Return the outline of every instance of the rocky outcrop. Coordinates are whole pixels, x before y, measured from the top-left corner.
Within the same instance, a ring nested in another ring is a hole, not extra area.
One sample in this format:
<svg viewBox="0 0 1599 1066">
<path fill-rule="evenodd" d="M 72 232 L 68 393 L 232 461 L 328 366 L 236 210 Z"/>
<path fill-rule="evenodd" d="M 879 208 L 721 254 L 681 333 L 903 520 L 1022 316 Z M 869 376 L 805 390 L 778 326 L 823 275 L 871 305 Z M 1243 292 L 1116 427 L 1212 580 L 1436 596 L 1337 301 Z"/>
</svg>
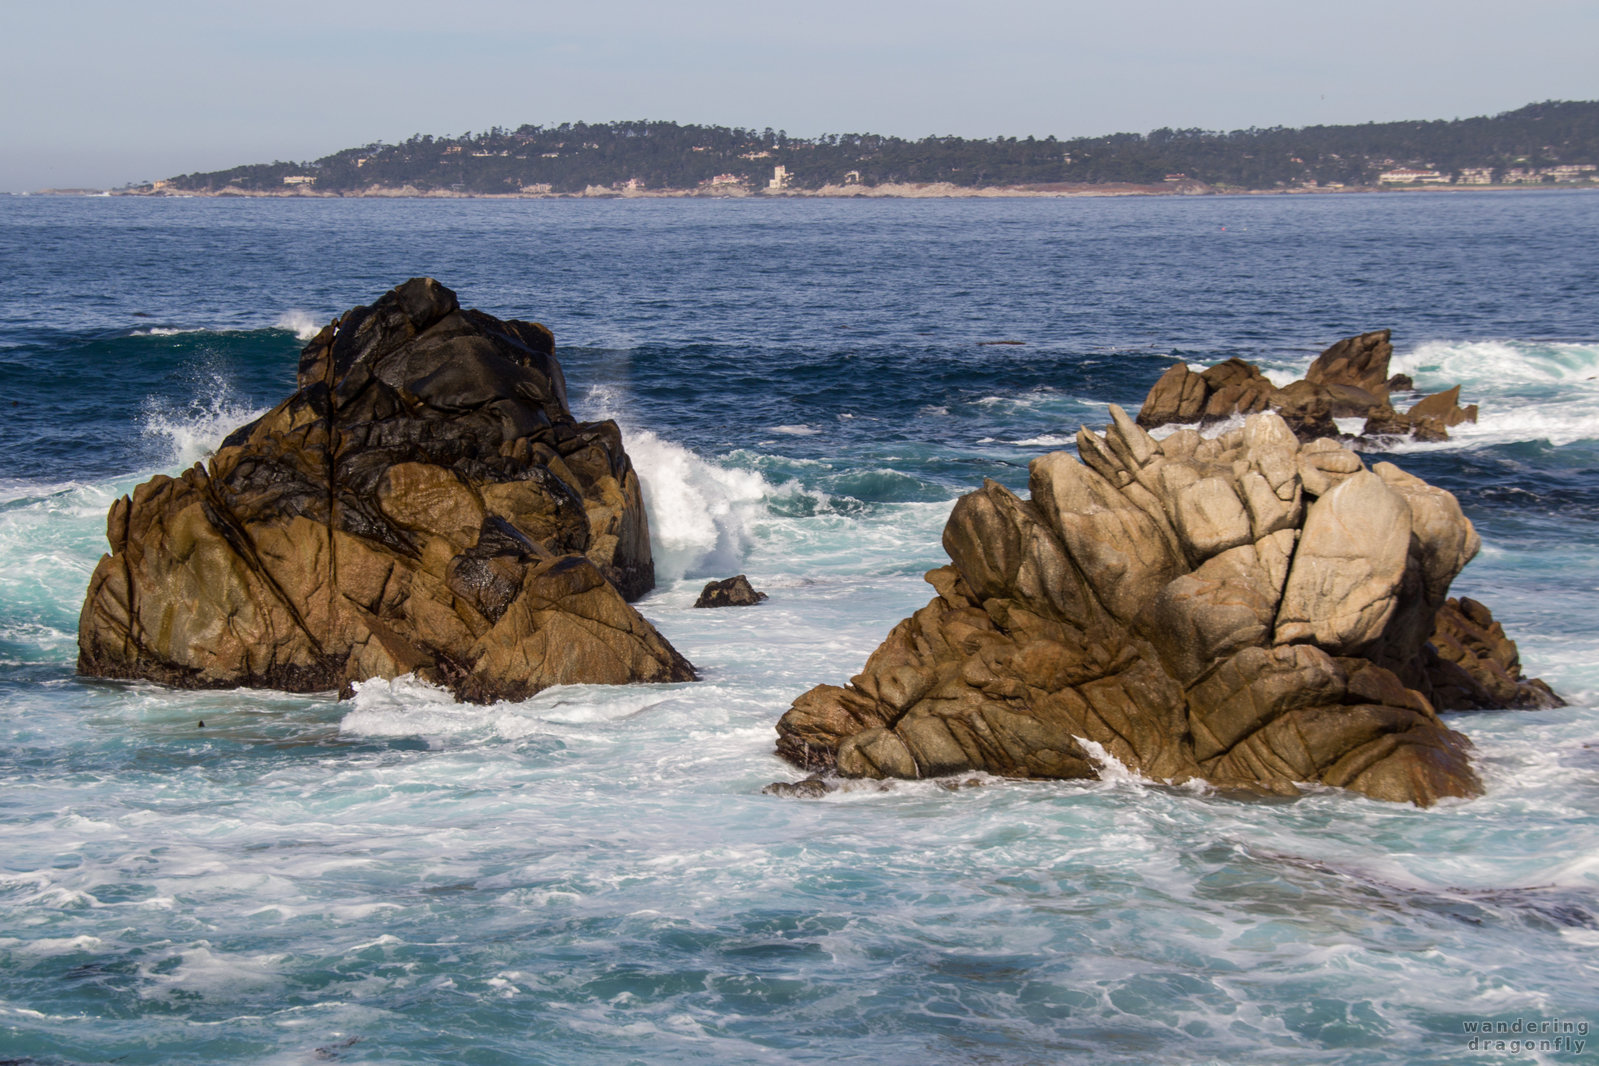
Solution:
<svg viewBox="0 0 1599 1066">
<path fill-rule="evenodd" d="M 1518 709 L 1543 709 L 1564 706 L 1564 701 L 1540 679 L 1528 679 L 1522 672 L 1517 644 L 1505 635 L 1503 628 L 1486 606 L 1472 598 L 1449 599 L 1439 611 L 1428 651 L 1437 657 L 1427 665 L 1436 705 L 1455 710 Z"/>
<path fill-rule="evenodd" d="M 1149 778 L 1289 793 L 1301 782 L 1317 782 L 1417 805 L 1480 791 L 1466 739 L 1439 721 L 1435 698 L 1453 699 L 1457 671 L 1441 678 L 1442 655 L 1430 642 L 1451 581 L 1480 545 L 1453 497 L 1384 462 L 1368 471 L 1358 455 L 1327 439 L 1301 444 L 1278 414 L 1263 411 L 1215 440 L 1186 428 L 1158 443 L 1115 407 L 1105 435 L 1078 433 L 1079 459 L 1060 451 L 1032 461 L 1026 501 L 992 481 L 957 502 L 942 537 L 952 563 L 926 575 L 938 595 L 898 625 L 847 686 L 822 685 L 801 696 L 779 722 L 778 753 L 804 769 L 857 777 L 932 777 L 973 770 L 1023 777 L 1088 778 L 1106 754 Z"/>
<path fill-rule="evenodd" d="M 766 593 L 754 589 L 745 575 L 741 574 L 732 577 L 707 583 L 693 606 L 697 608 L 713 608 L 757 605 L 768 598 Z"/>
<path fill-rule="evenodd" d="M 1459 407 L 1459 386 L 1424 398 L 1403 413 L 1390 404 L 1390 392 L 1413 387 L 1409 377 L 1388 374 L 1392 350 L 1389 330 L 1379 330 L 1341 340 L 1316 357 L 1303 379 L 1278 389 L 1255 365 L 1235 357 L 1198 373 L 1181 362 L 1170 367 L 1150 390 L 1136 420 L 1145 429 L 1170 424 L 1206 424 L 1270 409 L 1277 412 L 1301 440 L 1341 436 L 1335 418 L 1366 418 L 1361 436 L 1410 436 L 1424 440 L 1447 440 L 1447 429 L 1477 418 L 1477 406 Z"/>
<path fill-rule="evenodd" d="M 325 328 L 302 352 L 295 395 L 229 436 L 211 459 L 175 478 L 158 476 L 112 505 L 106 529 L 111 548 L 94 572 L 79 624 L 79 671 L 94 676 L 149 679 L 181 687 L 253 686 L 308 691 L 346 688 L 352 681 L 414 672 L 470 700 L 518 699 L 557 683 L 691 680 L 694 670 L 627 602 L 654 586 L 649 534 L 638 481 L 614 422 L 577 423 L 568 410 L 565 383 L 548 329 L 460 308 L 454 293 L 430 279 L 412 279 L 367 307 L 356 307 Z"/>
</svg>

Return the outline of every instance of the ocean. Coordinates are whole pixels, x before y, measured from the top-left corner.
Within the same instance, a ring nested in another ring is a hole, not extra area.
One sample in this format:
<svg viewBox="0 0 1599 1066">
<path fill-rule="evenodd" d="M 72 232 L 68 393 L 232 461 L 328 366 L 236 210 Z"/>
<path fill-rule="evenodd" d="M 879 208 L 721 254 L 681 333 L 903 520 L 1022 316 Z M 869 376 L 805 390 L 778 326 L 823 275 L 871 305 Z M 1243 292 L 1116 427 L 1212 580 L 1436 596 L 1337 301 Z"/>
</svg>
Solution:
<svg viewBox="0 0 1599 1066">
<path fill-rule="evenodd" d="M 32 1064 L 393 1063 L 1406 1063 L 1599 1062 L 1599 464 L 1599 194 L 1551 191 L 1129 199 L 848 201 L 341 201 L 0 197 L 0 1061 Z M 762 785 L 801 776 L 772 755 L 777 717 L 809 686 L 848 679 L 898 620 L 926 602 L 951 502 L 989 477 L 1025 492 L 1027 461 L 1140 400 L 1166 366 L 1244 356 L 1286 382 L 1341 336 L 1391 327 L 1396 363 L 1426 392 L 1458 384 L 1483 415 L 1444 444 L 1405 444 L 1381 456 L 1455 493 L 1486 543 L 1453 590 L 1487 602 L 1567 708 L 1450 716 L 1473 739 L 1487 794 L 1423 811 L 1320 788 L 1294 801 L 1256 800 L 1142 780 L 1110 764 L 1099 781 L 860 783 L 813 801 L 765 796 Z M 414 275 L 432 275 L 490 314 L 542 321 L 554 331 L 578 418 L 617 418 L 648 498 L 659 586 L 638 606 L 703 674 L 692 685 L 553 688 L 524 703 L 469 707 L 410 679 L 365 682 L 352 700 L 261 691 L 183 692 L 75 677 L 77 617 L 113 500 L 155 473 L 181 470 L 292 389 L 299 347 L 328 319 Z M 691 610 L 704 581 L 743 572 L 771 598 L 755 609 Z"/>
</svg>

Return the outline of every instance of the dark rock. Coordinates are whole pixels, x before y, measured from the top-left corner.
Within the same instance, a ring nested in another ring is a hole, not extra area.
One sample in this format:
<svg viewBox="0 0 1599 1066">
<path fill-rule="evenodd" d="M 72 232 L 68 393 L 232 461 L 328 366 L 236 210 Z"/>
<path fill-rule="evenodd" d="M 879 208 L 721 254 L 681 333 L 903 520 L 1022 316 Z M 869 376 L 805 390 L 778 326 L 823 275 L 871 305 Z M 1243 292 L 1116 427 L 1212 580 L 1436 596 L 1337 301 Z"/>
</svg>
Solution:
<svg viewBox="0 0 1599 1066">
<path fill-rule="evenodd" d="M 772 782 L 761 789 L 763 794 L 789 798 L 818 798 L 824 796 L 837 789 L 838 785 L 825 779 L 820 774 L 814 774 L 797 782 Z"/>
<path fill-rule="evenodd" d="M 1249 413 L 1269 408 L 1276 400 L 1278 391 L 1255 365 L 1233 358 L 1197 374 L 1184 363 L 1173 364 L 1151 390 L 1137 417 L 1138 424 L 1149 428 L 1170 423 L 1203 423 L 1223 420 L 1237 413 Z"/>
<path fill-rule="evenodd" d="M 1435 646 L 1450 582 L 1480 545 L 1454 498 L 1385 462 L 1368 471 L 1357 455 L 1326 438 L 1301 444 L 1276 413 L 1253 414 L 1241 428 L 1207 441 L 1188 431 L 1157 443 L 1115 407 L 1107 432 L 1078 434 L 1080 461 L 1061 451 L 1032 462 L 1029 501 L 992 482 L 957 502 L 943 535 L 951 565 L 928 572 L 937 596 L 894 629 L 847 686 L 821 685 L 801 696 L 779 722 L 777 753 L 808 770 L 871 778 L 928 778 L 978 771 L 1021 777 L 1090 778 L 1109 757 L 1152 779 L 1292 795 L 1300 782 L 1318 782 L 1419 805 L 1480 792 L 1466 739 L 1440 722 L 1430 698 L 1444 649 Z M 1504 666 L 1509 653 L 1480 617 L 1461 609 L 1481 633 L 1448 645 L 1447 655 Z"/>
<path fill-rule="evenodd" d="M 707 583 L 693 606 L 697 608 L 708 608 L 746 606 L 755 605 L 767 599 L 767 594 L 754 589 L 745 575 L 740 574 L 734 577 Z"/>
<path fill-rule="evenodd" d="M 415 672 L 472 700 L 521 698 L 554 683 L 690 680 L 694 670 L 627 602 L 653 587 L 653 565 L 639 484 L 614 423 L 578 423 L 567 410 L 565 381 L 547 328 L 460 309 L 453 292 L 426 278 L 413 280 L 330 324 L 302 351 L 297 392 L 261 418 L 231 434 L 210 461 L 174 477 L 157 476 L 111 506 L 106 533 L 112 550 L 94 572 L 79 624 L 79 671 L 98 676 L 149 679 L 184 687 L 248 686 L 349 692 L 352 681 Z"/>
<path fill-rule="evenodd" d="M 1564 701 L 1541 680 L 1526 678 L 1522 672 L 1518 649 L 1486 606 L 1471 598 L 1449 599 L 1439 611 L 1428 648 L 1437 656 L 1426 664 L 1433 702 L 1440 710 L 1517 709 L 1543 709 L 1564 706 Z"/>
</svg>

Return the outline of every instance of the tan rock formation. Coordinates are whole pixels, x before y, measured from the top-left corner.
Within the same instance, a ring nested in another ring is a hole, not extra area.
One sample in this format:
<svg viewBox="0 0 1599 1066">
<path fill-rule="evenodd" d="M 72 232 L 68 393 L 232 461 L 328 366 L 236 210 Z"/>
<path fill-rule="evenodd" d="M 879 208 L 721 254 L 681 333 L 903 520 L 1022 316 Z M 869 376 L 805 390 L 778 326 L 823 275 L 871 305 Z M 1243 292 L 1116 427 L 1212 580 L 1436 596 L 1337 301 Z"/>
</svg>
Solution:
<svg viewBox="0 0 1599 1066">
<path fill-rule="evenodd" d="M 1426 441 L 1441 441 L 1449 439 L 1448 430 L 1466 422 L 1476 423 L 1478 416 L 1478 406 L 1473 404 L 1463 408 L 1459 405 L 1460 386 L 1426 396 L 1402 414 L 1386 403 L 1367 412 L 1367 419 L 1361 435 L 1366 437 L 1383 436 L 1409 436 Z"/>
<path fill-rule="evenodd" d="M 1358 335 L 1338 341 L 1320 354 L 1307 370 L 1304 380 L 1312 385 L 1352 387 L 1386 400 L 1389 384 L 1389 365 L 1392 355 L 1391 335 L 1389 330 L 1379 330 Z"/>
<path fill-rule="evenodd" d="M 255 686 L 307 691 L 345 688 L 352 681 L 415 672 L 473 701 L 523 697 L 557 683 L 690 680 L 693 668 L 626 602 L 653 587 L 653 565 L 639 484 L 614 423 L 577 423 L 567 409 L 564 379 L 547 329 L 459 308 L 454 294 L 431 279 L 412 279 L 369 306 L 355 308 L 327 327 L 303 350 L 296 393 L 255 422 L 232 433 L 211 460 L 174 478 L 159 475 L 113 505 L 107 522 L 110 547 L 94 573 L 79 624 L 79 671 L 96 676 L 149 679 L 183 687 Z"/>
<path fill-rule="evenodd" d="M 1137 424 L 1147 429 L 1175 423 L 1205 424 L 1266 410 L 1276 410 L 1301 441 L 1341 436 L 1334 419 L 1360 417 L 1367 419 L 1361 436 L 1412 436 L 1421 440 L 1448 440 L 1447 429 L 1477 418 L 1477 406 L 1459 407 L 1459 387 L 1423 398 L 1406 413 L 1397 412 L 1388 401 L 1391 389 L 1412 387 L 1408 378 L 1387 375 L 1392 352 L 1389 330 L 1380 330 L 1340 340 L 1314 359 L 1304 378 L 1278 389 L 1252 364 L 1235 357 L 1197 373 L 1181 362 L 1170 367 L 1151 389 L 1137 417 Z"/>
<path fill-rule="evenodd" d="M 938 595 L 894 629 L 847 686 L 822 685 L 801 696 L 779 722 L 778 753 L 805 769 L 864 777 L 930 777 L 975 770 L 1022 777 L 1090 777 L 1100 749 L 1146 777 L 1283 793 L 1315 781 L 1417 805 L 1480 792 L 1466 740 L 1439 721 L 1432 696 L 1451 700 L 1466 687 L 1458 659 L 1509 675 L 1515 659 L 1482 624 L 1437 650 L 1428 642 L 1451 581 L 1479 548 L 1477 536 L 1451 496 L 1385 463 L 1368 472 L 1357 455 L 1326 439 L 1301 445 L 1280 415 L 1263 411 L 1215 440 L 1184 430 L 1158 443 L 1115 407 L 1105 434 L 1079 433 L 1079 460 L 1062 451 L 1033 460 L 1028 501 L 992 481 L 957 502 L 943 536 L 952 563 L 926 575 Z"/>
</svg>

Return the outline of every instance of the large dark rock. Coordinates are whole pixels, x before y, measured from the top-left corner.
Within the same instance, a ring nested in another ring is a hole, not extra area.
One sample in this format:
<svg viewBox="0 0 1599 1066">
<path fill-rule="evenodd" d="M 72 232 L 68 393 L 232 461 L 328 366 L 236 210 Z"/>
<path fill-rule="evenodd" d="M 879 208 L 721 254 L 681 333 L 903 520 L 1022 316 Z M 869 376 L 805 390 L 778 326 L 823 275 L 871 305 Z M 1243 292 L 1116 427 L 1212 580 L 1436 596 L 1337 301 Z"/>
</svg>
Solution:
<svg viewBox="0 0 1599 1066">
<path fill-rule="evenodd" d="M 211 460 L 174 478 L 159 475 L 113 505 L 107 522 L 110 547 L 93 575 L 79 625 L 79 672 L 192 687 L 260 686 L 302 691 L 345 688 L 352 681 L 414 672 L 474 701 L 523 697 L 555 683 L 690 680 L 694 670 L 627 602 L 654 586 L 649 534 L 639 484 L 614 423 L 574 421 L 551 335 L 543 326 L 460 309 L 454 293 L 430 279 L 413 279 L 366 307 L 355 307 L 322 331 L 302 352 L 297 392 L 258 420 L 232 433 Z"/>
<path fill-rule="evenodd" d="M 778 753 L 805 770 L 859 777 L 933 777 L 974 770 L 1021 777 L 1088 778 L 1107 755 L 1149 778 L 1285 793 L 1312 781 L 1418 805 L 1480 792 L 1466 739 L 1439 721 L 1437 703 L 1487 691 L 1464 660 L 1511 658 L 1491 634 L 1434 645 L 1450 582 L 1479 548 L 1478 537 L 1453 497 L 1384 462 L 1368 471 L 1358 455 L 1325 438 L 1302 445 L 1276 413 L 1262 412 L 1217 439 L 1184 429 L 1158 443 L 1115 407 L 1106 434 L 1078 433 L 1079 460 L 1062 451 L 1033 460 L 1028 501 L 993 482 L 957 501 L 942 538 L 952 563 L 926 575 L 938 595 L 894 629 L 847 686 L 822 685 L 801 696 L 779 722 Z"/>
<path fill-rule="evenodd" d="M 1137 417 L 1137 424 L 1147 429 L 1169 424 L 1208 424 L 1264 410 L 1275 410 L 1302 441 L 1340 437 L 1336 418 L 1360 417 L 1366 420 L 1361 436 L 1411 436 L 1423 440 L 1447 440 L 1449 428 L 1477 418 L 1477 406 L 1459 407 L 1459 387 L 1426 397 L 1403 413 L 1390 405 L 1390 391 L 1411 386 L 1409 378 L 1388 375 L 1392 349 L 1389 330 L 1379 330 L 1340 340 L 1320 354 L 1312 363 L 1304 378 L 1277 389 L 1255 365 L 1235 357 L 1197 373 L 1182 362 L 1172 365 L 1152 387 Z"/>
</svg>

